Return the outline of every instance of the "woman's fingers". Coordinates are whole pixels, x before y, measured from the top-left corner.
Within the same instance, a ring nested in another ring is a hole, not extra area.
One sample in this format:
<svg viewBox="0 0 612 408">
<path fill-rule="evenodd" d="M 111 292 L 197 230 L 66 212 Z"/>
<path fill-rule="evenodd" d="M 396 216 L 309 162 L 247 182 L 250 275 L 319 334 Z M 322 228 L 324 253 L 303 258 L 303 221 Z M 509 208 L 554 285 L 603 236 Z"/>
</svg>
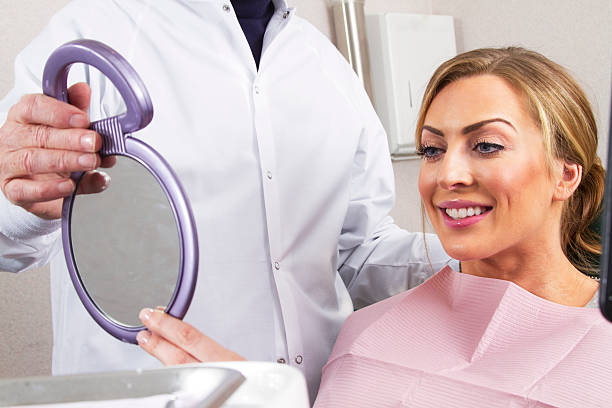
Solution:
<svg viewBox="0 0 612 408">
<path fill-rule="evenodd" d="M 158 335 L 145 330 L 138 333 L 137 338 L 140 347 L 159 360 L 165 365 L 176 365 L 194 363 L 201 361 L 168 341 L 164 338 Z"/>
<path fill-rule="evenodd" d="M 139 343 L 142 348 L 166 364 L 178 364 L 189 360 L 190 355 L 198 361 L 210 362 L 215 361 L 231 361 L 244 360 L 244 358 L 232 351 L 227 349 L 189 324 L 173 317 L 158 309 L 143 309 L 139 315 L 141 320 L 151 333 L 150 337 L 146 338 L 146 334 L 140 333 Z"/>
</svg>

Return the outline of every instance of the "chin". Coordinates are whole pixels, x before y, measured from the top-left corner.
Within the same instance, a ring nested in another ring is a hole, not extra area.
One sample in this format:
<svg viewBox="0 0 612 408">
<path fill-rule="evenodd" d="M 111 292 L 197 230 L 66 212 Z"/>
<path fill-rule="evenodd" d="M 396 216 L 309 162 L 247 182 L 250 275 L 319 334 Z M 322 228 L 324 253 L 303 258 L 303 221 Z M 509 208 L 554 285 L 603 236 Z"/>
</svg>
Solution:
<svg viewBox="0 0 612 408">
<path fill-rule="evenodd" d="M 452 258 L 459 261 L 469 261 L 473 260 L 486 258 L 488 254 L 484 253 L 481 248 L 476 248 L 472 246 L 467 246 L 461 242 L 446 243 L 442 240 L 442 245 L 446 253 Z"/>
</svg>

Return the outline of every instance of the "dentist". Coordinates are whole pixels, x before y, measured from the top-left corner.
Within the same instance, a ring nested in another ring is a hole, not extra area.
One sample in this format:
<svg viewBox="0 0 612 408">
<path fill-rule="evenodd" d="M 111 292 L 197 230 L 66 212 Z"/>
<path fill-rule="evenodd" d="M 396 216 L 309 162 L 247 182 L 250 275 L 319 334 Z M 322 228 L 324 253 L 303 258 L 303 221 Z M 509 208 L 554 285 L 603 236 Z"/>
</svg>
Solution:
<svg viewBox="0 0 612 408">
<path fill-rule="evenodd" d="M 166 157 L 186 188 L 194 210 L 200 242 L 200 273 L 194 298 L 184 324 L 154 311 L 144 311 L 142 316 L 155 333 L 157 323 L 171 329 L 160 334 L 188 335 L 182 339 L 199 347 L 203 354 L 185 348 L 177 339 L 141 334 L 142 347 L 163 359 L 152 346 L 171 345 L 181 357 L 168 363 L 187 362 L 186 351 L 197 361 L 243 358 L 291 364 L 304 372 L 312 399 L 316 394 L 322 369 L 345 318 L 354 310 L 412 287 L 431 275 L 432 268 L 425 255 L 423 234 L 406 232 L 395 226 L 388 214 L 394 202 L 394 182 L 385 133 L 362 87 L 348 64 L 329 41 L 281 0 L 140 0 L 100 1 L 74 0 L 56 14 L 38 37 L 18 56 L 15 65 L 15 86 L 0 103 L 0 213 L 0 270 L 17 272 L 51 263 L 53 334 L 53 374 L 57 374 L 154 367 L 160 363 L 142 350 L 112 338 L 94 323 L 80 302 L 71 284 L 60 249 L 60 201 L 75 189 L 67 175 L 74 171 L 90 171 L 85 188 L 94 191 L 104 188 L 105 178 L 94 170 L 103 164 L 98 154 L 101 137 L 89 129 L 90 115 L 104 117 L 117 113 L 114 90 L 101 75 L 84 67 L 73 67 L 78 83 L 69 89 L 70 106 L 39 94 L 45 58 L 59 45 L 81 37 L 102 41 L 126 57 L 143 79 L 155 105 L 156 117 L 140 136 Z M 436 238 L 428 235 L 428 250 L 435 271 L 450 262 Z"/>
</svg>

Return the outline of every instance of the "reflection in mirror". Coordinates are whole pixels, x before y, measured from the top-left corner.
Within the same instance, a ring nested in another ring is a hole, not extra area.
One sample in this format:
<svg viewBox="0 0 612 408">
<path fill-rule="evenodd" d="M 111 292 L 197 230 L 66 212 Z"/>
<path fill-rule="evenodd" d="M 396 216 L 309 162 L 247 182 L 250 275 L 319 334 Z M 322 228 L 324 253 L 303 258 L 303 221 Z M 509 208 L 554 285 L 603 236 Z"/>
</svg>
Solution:
<svg viewBox="0 0 612 408">
<path fill-rule="evenodd" d="M 111 168 L 102 170 L 110 176 L 108 188 L 101 193 L 75 196 L 70 222 L 72 250 L 79 277 L 89 297 L 108 318 L 124 326 L 142 326 L 137 314 L 144 307 L 168 305 L 175 289 L 180 270 L 180 246 L 178 229 L 173 211 L 164 190 L 149 170 L 135 159 L 117 155 L 117 163 Z"/>
</svg>

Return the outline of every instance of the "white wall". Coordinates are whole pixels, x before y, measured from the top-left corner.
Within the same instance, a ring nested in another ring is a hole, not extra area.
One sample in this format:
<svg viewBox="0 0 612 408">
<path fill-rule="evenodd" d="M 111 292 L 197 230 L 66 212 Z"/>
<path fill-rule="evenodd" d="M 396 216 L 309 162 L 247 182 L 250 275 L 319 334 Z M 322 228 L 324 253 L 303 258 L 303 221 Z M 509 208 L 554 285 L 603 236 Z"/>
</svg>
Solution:
<svg viewBox="0 0 612 408">
<path fill-rule="evenodd" d="M 609 113 L 612 57 L 610 43 L 612 36 L 612 0 L 366 0 L 366 13 L 378 13 L 388 11 L 451 15 L 455 17 L 458 52 L 480 47 L 518 45 L 536 50 L 568 68 L 580 82 L 591 99 L 597 116 L 600 130 L 600 156 L 606 156 Z M 50 373 L 51 332 L 48 269 L 42 269 L 18 275 L 0 274 L 0 312 L 2 327 L 0 334 L 0 377 L 9 377 Z M 68 0 L 0 0 L 0 44 L 0 96 L 8 91 L 13 79 L 12 62 L 18 51 L 25 46 L 42 27 L 47 18 L 65 4 Z M 419 161 L 394 162 L 398 197 L 396 207 L 392 213 L 399 225 L 411 230 L 420 230 L 419 204 L 417 200 L 416 179 Z M 335 38 L 328 0 L 288 0 L 289 4 L 297 7 L 299 14 L 309 20 L 334 42 Z"/>
</svg>

